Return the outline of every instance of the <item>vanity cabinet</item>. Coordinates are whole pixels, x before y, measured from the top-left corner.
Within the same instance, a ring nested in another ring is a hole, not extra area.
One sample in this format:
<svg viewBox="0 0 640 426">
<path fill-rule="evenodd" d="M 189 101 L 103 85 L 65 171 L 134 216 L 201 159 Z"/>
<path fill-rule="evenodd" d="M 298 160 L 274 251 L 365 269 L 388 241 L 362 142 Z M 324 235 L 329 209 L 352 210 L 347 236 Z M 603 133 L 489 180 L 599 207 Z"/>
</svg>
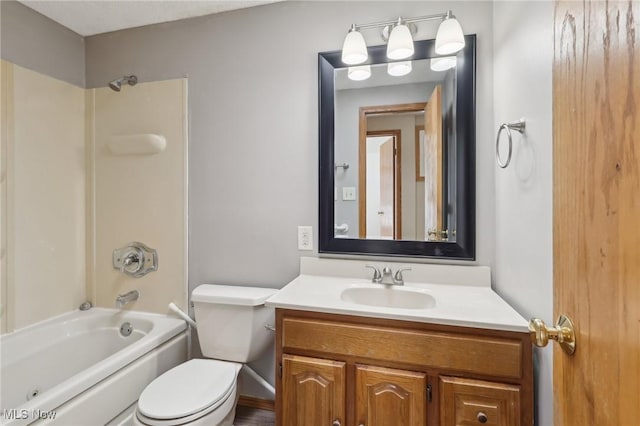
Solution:
<svg viewBox="0 0 640 426">
<path fill-rule="evenodd" d="M 346 376 L 346 366 L 344 362 L 290 355 L 282 355 L 282 399 L 288 402 L 282 406 L 281 424 L 288 426 L 304 425 L 315 426 L 322 426 L 331 425 L 335 420 L 344 419 L 346 410 L 345 390 Z"/>
<path fill-rule="evenodd" d="M 533 382 L 532 349 L 528 333 L 429 324 L 425 323 L 282 309 L 276 310 L 276 423 L 280 426 L 429 426 L 496 425 L 520 426 L 533 425 Z"/>
</svg>

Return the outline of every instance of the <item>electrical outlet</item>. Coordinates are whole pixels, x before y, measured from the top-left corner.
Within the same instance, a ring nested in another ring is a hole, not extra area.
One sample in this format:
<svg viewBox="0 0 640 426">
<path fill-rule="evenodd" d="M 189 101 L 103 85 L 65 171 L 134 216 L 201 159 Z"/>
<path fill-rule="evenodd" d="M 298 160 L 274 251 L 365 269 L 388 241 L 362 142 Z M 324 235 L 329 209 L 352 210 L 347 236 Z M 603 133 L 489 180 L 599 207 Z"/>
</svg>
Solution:
<svg viewBox="0 0 640 426">
<path fill-rule="evenodd" d="M 298 250 L 313 250 L 313 230 L 312 226 L 298 226 Z"/>
</svg>

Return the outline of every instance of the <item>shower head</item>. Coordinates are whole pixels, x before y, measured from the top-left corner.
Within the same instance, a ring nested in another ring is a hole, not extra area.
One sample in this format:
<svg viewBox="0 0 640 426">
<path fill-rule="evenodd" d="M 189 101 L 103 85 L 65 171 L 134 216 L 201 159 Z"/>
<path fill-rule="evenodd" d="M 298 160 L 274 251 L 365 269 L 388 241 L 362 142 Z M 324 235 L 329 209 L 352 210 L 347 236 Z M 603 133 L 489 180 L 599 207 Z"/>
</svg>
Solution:
<svg viewBox="0 0 640 426">
<path fill-rule="evenodd" d="M 122 84 L 123 82 L 129 84 L 130 86 L 134 86 L 138 81 L 137 77 L 135 75 L 131 75 L 129 76 L 124 76 L 120 78 L 114 80 L 108 83 L 109 87 L 113 90 L 117 92 L 121 91 Z"/>
<path fill-rule="evenodd" d="M 109 87 L 113 90 L 117 92 L 119 92 L 121 89 L 121 85 L 122 79 L 118 79 L 110 82 L 109 83 Z"/>
</svg>

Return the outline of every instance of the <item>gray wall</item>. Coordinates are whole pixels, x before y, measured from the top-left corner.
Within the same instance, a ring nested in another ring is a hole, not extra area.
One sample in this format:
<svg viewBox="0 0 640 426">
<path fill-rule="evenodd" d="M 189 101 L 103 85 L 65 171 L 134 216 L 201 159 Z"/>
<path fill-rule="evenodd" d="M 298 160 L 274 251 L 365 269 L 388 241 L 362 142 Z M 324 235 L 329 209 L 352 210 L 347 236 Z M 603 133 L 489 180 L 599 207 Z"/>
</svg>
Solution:
<svg viewBox="0 0 640 426">
<path fill-rule="evenodd" d="M 21 66 L 73 84 L 84 88 L 85 80 L 85 55 L 84 40 L 81 36 L 50 19 L 13 0 L 1 0 L 0 5 L 0 54 L 3 59 Z"/>
<path fill-rule="evenodd" d="M 495 2 L 494 11 L 494 132 L 502 122 L 526 118 L 526 133 L 524 137 L 514 136 L 514 149 L 512 162 L 505 171 L 496 167 L 496 266 L 494 270 L 495 290 L 526 318 L 539 317 L 549 324 L 554 322 L 553 311 L 552 166 L 552 110 L 553 4 L 547 1 L 513 2 Z M 539 425 L 549 426 L 553 425 L 552 344 L 543 349 L 537 349 L 537 412 Z"/>
<path fill-rule="evenodd" d="M 494 266 L 494 204 L 492 124 L 492 3 L 487 2 L 284 2 L 265 6 L 94 36 L 86 39 L 87 87 L 101 87 L 116 76 L 135 72 L 143 82 L 185 76 L 189 78 L 190 209 L 189 288 L 203 282 L 246 284 L 280 287 L 298 274 L 298 256 L 311 253 L 297 251 L 297 225 L 313 225 L 317 235 L 317 151 L 317 52 L 339 49 L 350 23 L 371 22 L 398 16 L 416 16 L 453 9 L 467 33 L 478 33 L 477 112 L 478 264 Z M 422 25 L 418 38 L 434 38 L 437 25 Z M 370 44 L 382 44 L 377 31 L 368 31 L 365 36 Z"/>
</svg>

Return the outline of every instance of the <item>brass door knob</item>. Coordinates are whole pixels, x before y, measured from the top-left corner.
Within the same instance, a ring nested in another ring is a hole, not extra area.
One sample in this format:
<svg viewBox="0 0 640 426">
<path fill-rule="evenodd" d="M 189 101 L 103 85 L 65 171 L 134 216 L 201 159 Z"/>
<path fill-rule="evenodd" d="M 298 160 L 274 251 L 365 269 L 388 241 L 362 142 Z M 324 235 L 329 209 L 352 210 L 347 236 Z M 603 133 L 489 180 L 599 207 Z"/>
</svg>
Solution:
<svg viewBox="0 0 640 426">
<path fill-rule="evenodd" d="M 547 345 L 550 339 L 558 342 L 563 350 L 571 356 L 575 351 L 576 347 L 575 332 L 573 322 L 566 316 L 560 315 L 554 327 L 548 327 L 543 320 L 536 318 L 531 319 L 528 327 L 531 334 L 531 339 L 534 344 L 539 347 L 543 347 Z"/>
</svg>

